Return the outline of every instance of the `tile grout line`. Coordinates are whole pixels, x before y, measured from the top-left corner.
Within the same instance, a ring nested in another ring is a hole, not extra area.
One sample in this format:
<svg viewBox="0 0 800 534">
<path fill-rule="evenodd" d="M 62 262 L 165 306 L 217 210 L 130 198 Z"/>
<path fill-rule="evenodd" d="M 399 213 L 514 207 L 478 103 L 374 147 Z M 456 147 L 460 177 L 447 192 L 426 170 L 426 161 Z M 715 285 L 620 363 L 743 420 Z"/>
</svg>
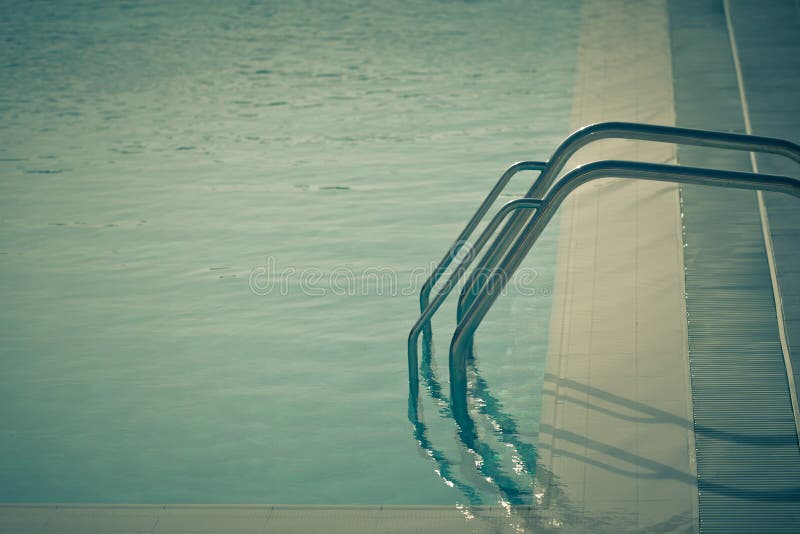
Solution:
<svg viewBox="0 0 800 534">
<path fill-rule="evenodd" d="M 679 305 L 683 319 L 680 323 L 682 332 L 682 361 L 685 370 L 683 383 L 684 389 L 684 404 L 689 424 L 686 434 L 688 459 L 690 473 L 694 478 L 694 489 L 691 501 L 692 510 L 694 519 L 691 532 L 697 534 L 700 530 L 699 476 L 697 468 L 697 448 L 695 430 L 694 407 L 691 372 L 688 331 L 688 316 L 686 296 L 686 276 L 685 241 L 683 219 L 683 213 L 682 186 L 677 186 L 674 191 L 675 199 L 674 209 L 676 210 L 675 229 L 677 251 L 676 258 L 676 271 L 680 290 Z M 675 94 L 675 80 L 673 67 L 672 46 L 672 35 L 669 29 L 671 13 L 666 0 L 664 6 L 667 28 L 665 47 L 667 51 L 668 59 L 666 63 L 669 70 L 668 75 L 671 82 L 670 91 L 672 103 L 670 111 L 670 124 L 677 127 L 677 112 Z M 678 146 L 672 143 L 670 153 L 670 163 L 678 165 Z"/>
<path fill-rule="evenodd" d="M 779 337 L 787 378 L 798 443 L 800 447 L 800 408 L 798 404 L 797 391 L 789 351 L 785 328 L 782 297 L 778 283 L 770 225 L 762 191 L 758 190 L 757 198 L 766 253 L 769 268 L 775 306 Z M 723 0 L 723 5 L 728 36 L 734 65 L 746 134 L 752 135 L 749 107 L 744 86 L 742 70 L 733 26 L 730 13 L 730 0 Z M 753 173 L 759 173 L 755 152 L 749 152 Z"/>
</svg>

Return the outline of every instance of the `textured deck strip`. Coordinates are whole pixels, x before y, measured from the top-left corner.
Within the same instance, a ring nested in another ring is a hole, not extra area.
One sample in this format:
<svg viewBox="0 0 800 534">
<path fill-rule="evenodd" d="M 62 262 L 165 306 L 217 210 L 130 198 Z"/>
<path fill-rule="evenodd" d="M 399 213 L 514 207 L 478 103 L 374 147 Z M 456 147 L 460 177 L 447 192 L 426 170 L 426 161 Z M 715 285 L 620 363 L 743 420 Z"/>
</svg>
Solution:
<svg viewBox="0 0 800 534">
<path fill-rule="evenodd" d="M 800 457 L 784 359 L 780 343 L 771 280 L 755 193 L 688 186 L 682 188 L 685 230 L 686 300 L 699 485 L 700 532 L 796 532 L 800 516 Z M 744 123 L 722 0 L 670 2 L 671 27 L 677 122 L 681 126 L 743 132 Z M 680 164 L 751 170 L 748 156 L 687 149 L 678 151 Z M 760 3 L 757 10 L 760 17 L 769 12 L 779 17 L 774 3 Z M 748 26 L 750 19 L 740 11 L 736 28 Z M 759 26 L 758 35 L 767 35 L 769 26 Z M 782 71 L 775 68 L 771 73 L 778 77 Z M 770 82 L 780 87 L 780 79 Z"/>
<path fill-rule="evenodd" d="M 763 2 L 748 0 L 730 2 L 730 14 L 735 30 L 752 128 L 758 134 L 784 138 L 800 144 L 800 2 L 772 2 L 768 9 L 762 9 Z M 782 297 L 784 320 L 795 387 L 800 383 L 800 246 L 800 202 L 793 198 L 773 193 L 765 193 L 764 198 L 768 214 L 779 286 Z M 784 158 L 757 156 L 759 169 L 763 172 L 800 177 L 800 166 Z"/>
</svg>

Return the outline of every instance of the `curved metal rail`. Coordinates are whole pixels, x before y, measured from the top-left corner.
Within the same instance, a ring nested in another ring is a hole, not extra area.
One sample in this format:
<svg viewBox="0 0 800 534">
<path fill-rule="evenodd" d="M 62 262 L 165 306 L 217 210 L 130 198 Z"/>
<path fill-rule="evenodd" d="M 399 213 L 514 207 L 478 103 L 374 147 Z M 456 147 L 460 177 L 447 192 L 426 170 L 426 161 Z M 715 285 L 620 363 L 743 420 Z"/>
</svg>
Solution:
<svg viewBox="0 0 800 534">
<path fill-rule="evenodd" d="M 466 257 L 461 261 L 453 274 L 447 281 L 445 285 L 432 301 L 426 305 L 417 321 L 411 329 L 408 339 L 408 353 L 409 375 L 411 393 L 415 399 L 418 392 L 418 337 L 429 323 L 432 317 L 461 278 L 475 257 L 481 250 L 508 214 L 524 209 L 537 209 L 542 204 L 541 200 L 524 198 L 511 201 L 502 206 L 479 236 L 475 243 L 469 249 Z M 467 241 L 457 242 L 458 248 L 462 247 Z"/>
<path fill-rule="evenodd" d="M 566 175 L 554 185 L 543 199 L 541 205 L 502 261 L 488 278 L 459 323 L 452 338 L 449 355 L 449 364 L 451 395 L 453 414 L 457 421 L 469 421 L 466 391 L 466 351 L 479 324 L 502 291 L 508 279 L 512 276 L 565 198 L 576 188 L 590 181 L 609 177 L 694 184 L 733 188 L 782 192 L 800 198 L 800 180 L 785 176 L 728 171 L 670 165 L 609 160 L 591 163 L 577 168 Z"/>
<path fill-rule="evenodd" d="M 782 139 L 739 134 L 655 125 L 621 122 L 605 122 L 590 125 L 578 130 L 565 139 L 554 152 L 539 176 L 525 196 L 529 198 L 542 198 L 547 192 L 572 155 L 585 145 L 602 139 L 615 138 L 659 142 L 763 153 L 777 154 L 791 159 L 800 164 L 800 146 Z M 520 213 L 511 218 L 468 278 L 459 297 L 458 312 L 459 322 L 484 283 L 480 276 L 495 268 L 507 251 L 511 243 L 519 234 L 529 217 Z"/>
<path fill-rule="evenodd" d="M 435 284 L 445 272 L 447 268 L 455 258 L 476 228 L 513 176 L 522 171 L 542 171 L 548 164 L 540 161 L 522 161 L 511 165 L 501 176 L 458 236 L 423 285 L 420 292 L 420 312 L 424 314 L 430 303 L 430 294 Z M 429 323 L 423 325 L 423 330 L 426 338 L 430 339 Z M 534 183 L 540 179 L 540 174 Z"/>
</svg>

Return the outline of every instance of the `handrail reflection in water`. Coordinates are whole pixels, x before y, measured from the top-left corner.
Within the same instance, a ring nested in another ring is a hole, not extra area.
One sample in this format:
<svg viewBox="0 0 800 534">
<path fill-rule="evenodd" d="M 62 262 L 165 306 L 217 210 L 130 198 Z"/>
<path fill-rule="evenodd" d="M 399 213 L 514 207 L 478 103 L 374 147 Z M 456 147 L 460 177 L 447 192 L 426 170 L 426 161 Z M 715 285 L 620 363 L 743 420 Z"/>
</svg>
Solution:
<svg viewBox="0 0 800 534">
<path fill-rule="evenodd" d="M 486 416 L 496 435 L 518 455 L 534 491 L 519 488 L 512 479 L 505 475 L 495 459 L 496 453 L 489 445 L 479 440 L 476 425 L 470 416 L 466 424 L 457 424 L 456 439 L 465 449 L 477 458 L 476 466 L 483 477 L 494 484 L 505 510 L 505 521 L 520 522 L 527 528 L 532 528 L 536 531 L 556 515 L 558 524 L 576 526 L 584 521 L 581 510 L 574 505 L 561 487 L 556 476 L 546 468 L 537 464 L 536 446 L 520 441 L 517 435 L 517 425 L 512 416 L 503 411 L 502 403 L 491 393 L 474 360 L 470 360 L 469 365 L 474 381 L 469 396 L 485 400 L 477 410 Z M 452 465 L 441 450 L 434 448 L 428 436 L 418 397 L 409 394 L 408 416 L 413 428 L 414 439 L 426 455 L 436 464 L 438 473 L 448 485 L 458 489 L 470 504 L 469 514 L 480 516 L 483 499 L 478 489 L 456 478 Z M 431 354 L 424 346 L 420 365 L 420 375 L 425 388 L 439 407 L 439 416 L 450 420 L 449 401 L 436 376 Z M 593 517 L 591 521 L 600 525 L 603 521 L 603 517 Z M 497 520 L 496 514 L 483 519 Z"/>
<path fill-rule="evenodd" d="M 458 426 L 457 435 L 460 441 L 469 452 L 478 458 L 476 464 L 481 474 L 495 484 L 503 499 L 511 505 L 523 505 L 530 501 L 531 491 L 519 488 L 515 482 L 505 474 L 497 461 L 497 455 L 491 447 L 480 440 L 474 424 L 462 427 Z M 517 452 L 525 471 L 533 481 L 536 471 L 536 458 L 535 447 L 520 440 L 516 437 L 517 425 L 511 416 L 502 412 L 502 403 L 491 394 L 485 381 L 479 374 L 476 366 L 471 362 L 471 367 L 476 377 L 477 393 L 486 401 L 481 411 L 499 431 L 499 439 L 509 445 Z M 444 479 L 454 484 L 472 504 L 479 503 L 481 499 L 476 489 L 454 478 L 450 464 L 442 452 L 435 450 L 427 437 L 418 395 L 410 391 L 408 415 L 418 443 L 437 464 L 440 475 Z M 424 346 L 420 367 L 420 375 L 431 397 L 440 406 L 439 415 L 450 420 L 449 400 L 445 394 L 436 376 L 432 363 L 432 354 Z"/>
</svg>

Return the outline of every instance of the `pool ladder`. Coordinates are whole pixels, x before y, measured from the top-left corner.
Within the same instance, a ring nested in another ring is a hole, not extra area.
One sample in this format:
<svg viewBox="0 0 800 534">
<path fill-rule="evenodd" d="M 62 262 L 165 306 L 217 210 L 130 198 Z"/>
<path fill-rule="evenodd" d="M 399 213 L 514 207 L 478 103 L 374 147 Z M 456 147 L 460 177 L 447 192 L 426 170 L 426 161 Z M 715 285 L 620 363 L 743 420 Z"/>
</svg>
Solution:
<svg viewBox="0 0 800 534">
<path fill-rule="evenodd" d="M 560 144 L 547 162 L 525 161 L 513 164 L 502 175 L 422 287 L 420 294 L 421 314 L 409 333 L 408 352 L 410 403 L 416 407 L 419 391 L 418 348 L 420 334 L 429 350 L 432 342 L 431 319 L 504 220 L 509 218 L 465 282 L 458 301 L 457 326 L 451 340 L 449 354 L 449 370 L 452 413 L 458 423 L 469 421 L 467 398 L 467 359 L 471 355 L 473 335 L 483 319 L 565 198 L 576 188 L 590 181 L 605 178 L 620 178 L 694 184 L 733 188 L 782 192 L 800 198 L 800 180 L 785 176 L 616 160 L 597 161 L 576 168 L 557 179 L 570 157 L 582 147 L 597 140 L 611 138 L 648 141 L 775 154 L 787 157 L 800 164 L 800 146 L 782 139 L 666 126 L 620 122 L 605 122 L 588 126 L 573 133 Z M 522 171 L 539 171 L 525 197 L 504 204 L 473 243 L 469 238 L 513 176 Z M 454 260 L 459 260 L 455 269 L 431 300 L 434 287 Z"/>
</svg>

